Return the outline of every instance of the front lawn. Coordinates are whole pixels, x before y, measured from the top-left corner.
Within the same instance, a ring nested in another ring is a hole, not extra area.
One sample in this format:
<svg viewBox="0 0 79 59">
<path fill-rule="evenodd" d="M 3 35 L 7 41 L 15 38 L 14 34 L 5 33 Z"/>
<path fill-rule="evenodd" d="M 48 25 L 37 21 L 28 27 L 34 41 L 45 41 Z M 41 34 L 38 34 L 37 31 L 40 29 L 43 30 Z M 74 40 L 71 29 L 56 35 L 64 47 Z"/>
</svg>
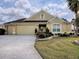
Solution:
<svg viewBox="0 0 79 59">
<path fill-rule="evenodd" d="M 62 37 L 64 38 L 59 37 L 61 38 L 52 38 L 51 40 L 45 41 L 40 41 L 36 42 L 35 48 L 36 46 L 36 48 L 44 59 L 79 59 L 79 46 L 72 43 L 74 40 L 79 40 L 79 37 L 75 37 L 71 38 L 71 37 L 66 38 Z"/>
</svg>

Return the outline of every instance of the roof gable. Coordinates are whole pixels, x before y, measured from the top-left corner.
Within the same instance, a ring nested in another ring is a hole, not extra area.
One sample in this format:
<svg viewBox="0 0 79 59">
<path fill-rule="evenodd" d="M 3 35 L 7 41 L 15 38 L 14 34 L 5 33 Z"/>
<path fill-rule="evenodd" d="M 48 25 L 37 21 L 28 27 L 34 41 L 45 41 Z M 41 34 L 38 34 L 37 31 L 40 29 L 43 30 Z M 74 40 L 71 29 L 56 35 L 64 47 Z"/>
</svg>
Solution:
<svg viewBox="0 0 79 59">
<path fill-rule="evenodd" d="M 69 24 L 71 23 L 66 20 L 66 19 L 55 17 L 53 18 L 52 18 L 47 22 L 52 23 L 64 23 Z"/>
<path fill-rule="evenodd" d="M 19 20 L 12 21 L 5 23 L 5 24 L 9 23 L 7 24 L 11 23 L 22 22 L 48 22 L 46 21 L 51 22 L 67 22 L 67 21 L 62 19 L 61 17 L 61 19 L 50 14 L 45 11 L 41 10 L 41 11 L 37 13 L 32 15 L 32 16 L 28 18 L 19 19 Z"/>
<path fill-rule="evenodd" d="M 53 17 L 55 17 L 51 15 L 45 11 L 41 10 L 42 11 L 38 12 L 37 13 L 32 15 L 31 17 L 27 18 L 27 20 L 48 20 Z"/>
</svg>

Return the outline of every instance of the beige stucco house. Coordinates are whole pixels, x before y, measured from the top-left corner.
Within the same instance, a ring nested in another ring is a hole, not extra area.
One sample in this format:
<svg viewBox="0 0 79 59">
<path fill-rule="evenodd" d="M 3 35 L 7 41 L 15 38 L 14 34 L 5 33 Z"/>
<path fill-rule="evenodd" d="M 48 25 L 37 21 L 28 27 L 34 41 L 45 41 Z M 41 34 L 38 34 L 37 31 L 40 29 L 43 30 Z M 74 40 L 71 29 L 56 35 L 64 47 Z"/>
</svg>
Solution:
<svg viewBox="0 0 79 59">
<path fill-rule="evenodd" d="M 27 35 L 31 34 L 35 34 L 35 28 L 39 29 L 39 27 L 48 27 L 49 31 L 53 33 L 62 33 L 67 32 L 68 33 L 72 32 L 71 26 L 73 25 L 71 23 L 67 21 L 54 16 L 50 14 L 45 11 L 41 10 L 41 11 L 36 13 L 30 17 L 28 18 L 21 19 L 14 21 L 6 23 L 5 24 L 6 29 L 7 33 L 7 34 L 11 34 L 22 35 L 29 34 Z"/>
</svg>

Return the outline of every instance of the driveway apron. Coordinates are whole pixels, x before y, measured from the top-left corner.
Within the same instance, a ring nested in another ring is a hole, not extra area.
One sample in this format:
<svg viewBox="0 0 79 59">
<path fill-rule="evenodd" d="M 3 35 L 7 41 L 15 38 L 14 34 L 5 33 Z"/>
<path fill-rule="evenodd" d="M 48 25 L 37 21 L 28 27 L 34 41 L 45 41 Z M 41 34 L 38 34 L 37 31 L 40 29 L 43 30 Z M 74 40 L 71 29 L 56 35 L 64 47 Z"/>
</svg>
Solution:
<svg viewBox="0 0 79 59">
<path fill-rule="evenodd" d="M 19 36 L 12 35 L 8 35 L 6 36 L 0 36 L 0 59 L 42 59 L 40 55 L 38 53 L 34 47 L 34 45 L 36 37 L 32 35 L 24 35 L 26 36 L 18 35 Z"/>
</svg>

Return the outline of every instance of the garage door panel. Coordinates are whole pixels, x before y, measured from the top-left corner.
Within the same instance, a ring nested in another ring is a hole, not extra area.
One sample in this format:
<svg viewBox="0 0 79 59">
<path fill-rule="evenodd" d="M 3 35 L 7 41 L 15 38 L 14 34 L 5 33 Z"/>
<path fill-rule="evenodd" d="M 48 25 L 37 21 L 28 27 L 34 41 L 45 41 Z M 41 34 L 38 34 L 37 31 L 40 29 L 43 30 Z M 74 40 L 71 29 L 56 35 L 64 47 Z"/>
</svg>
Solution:
<svg viewBox="0 0 79 59">
<path fill-rule="evenodd" d="M 37 29 L 37 26 L 17 26 L 17 34 L 22 34 L 20 35 L 29 34 L 35 34 L 35 31 L 34 33 L 36 27 Z"/>
</svg>

